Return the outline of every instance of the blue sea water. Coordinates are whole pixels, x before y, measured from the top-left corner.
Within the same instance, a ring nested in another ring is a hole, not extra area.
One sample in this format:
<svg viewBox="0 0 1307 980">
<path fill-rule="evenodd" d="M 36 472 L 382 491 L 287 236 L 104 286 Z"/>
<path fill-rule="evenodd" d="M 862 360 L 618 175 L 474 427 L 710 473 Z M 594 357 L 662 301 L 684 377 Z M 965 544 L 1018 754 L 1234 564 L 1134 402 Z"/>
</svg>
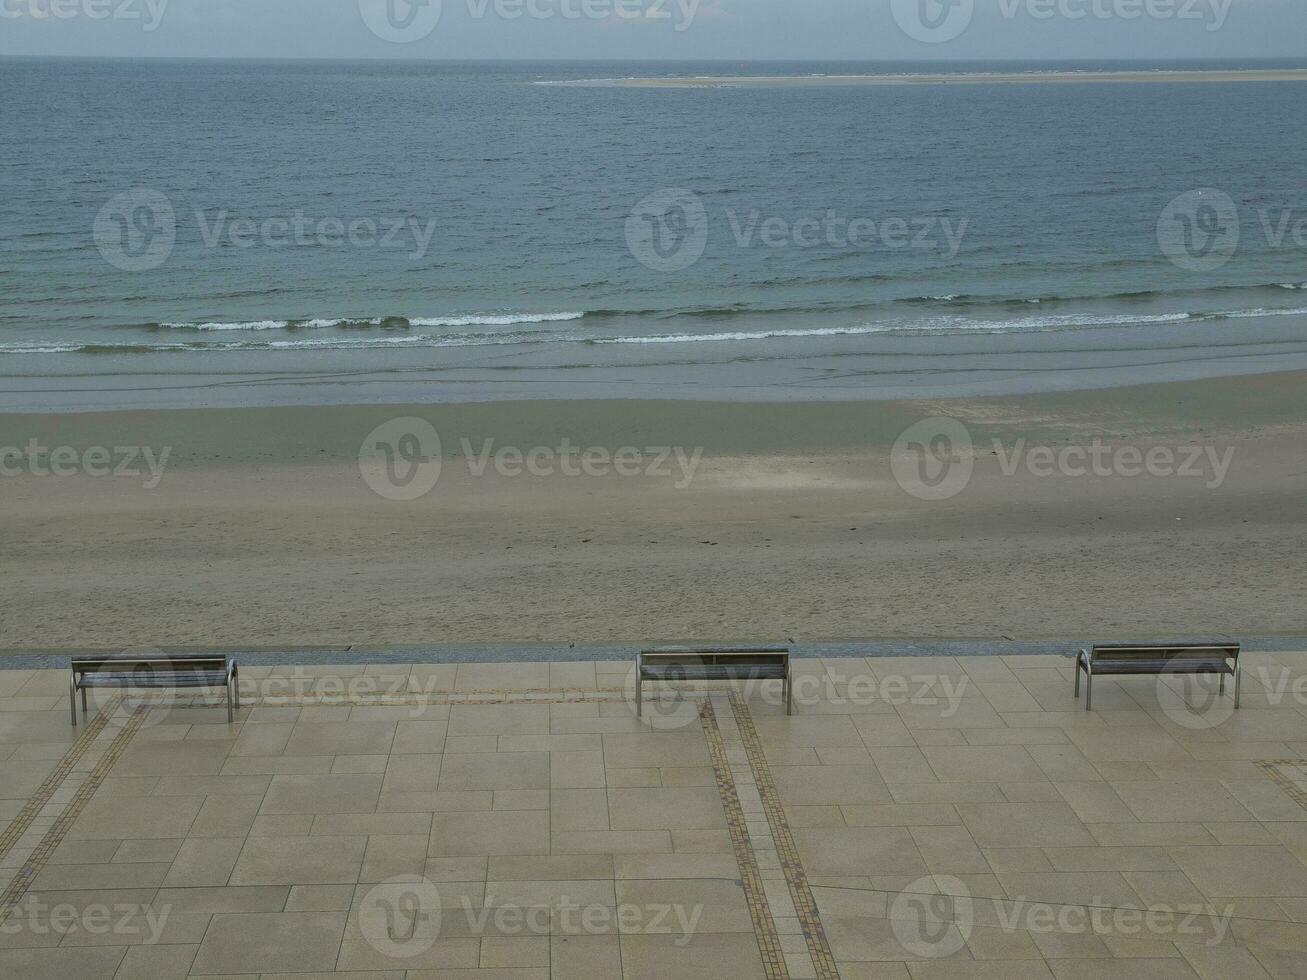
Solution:
<svg viewBox="0 0 1307 980">
<path fill-rule="evenodd" d="M 0 373 L 3 409 L 556 396 L 859 398 L 1087 386 L 1307 366 L 1307 90 L 1297 82 L 652 88 L 550 83 L 634 76 L 938 72 L 939 65 L 140 62 L 0 60 Z M 1109 69 L 1126 65 L 950 65 L 954 71 Z M 1158 231 L 1169 220 L 1186 252 Z"/>
</svg>

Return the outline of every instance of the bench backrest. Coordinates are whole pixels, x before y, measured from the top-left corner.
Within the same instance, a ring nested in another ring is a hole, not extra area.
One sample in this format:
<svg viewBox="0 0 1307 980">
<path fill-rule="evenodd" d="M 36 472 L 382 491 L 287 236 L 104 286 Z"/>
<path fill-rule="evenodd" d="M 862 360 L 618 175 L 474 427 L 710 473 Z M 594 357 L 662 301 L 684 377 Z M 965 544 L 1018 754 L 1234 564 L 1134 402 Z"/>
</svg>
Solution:
<svg viewBox="0 0 1307 980">
<path fill-rule="evenodd" d="M 137 656 L 114 654 L 116 655 L 80 657 L 72 658 L 71 667 L 74 673 L 117 673 L 138 672 L 142 673 L 163 672 L 226 671 L 231 658 L 224 655 L 197 655 L 193 654 L 159 655 L 152 654 Z"/>
<path fill-rule="evenodd" d="M 735 665 L 758 666 L 782 666 L 789 662 L 790 654 L 789 648 L 777 647 L 760 647 L 756 648 L 706 648 L 702 649 L 680 648 L 664 648 L 642 651 L 640 655 L 640 664 L 646 666 L 722 666 Z"/>
<path fill-rule="evenodd" d="M 1241 646 L 1237 644 L 1214 645 L 1150 644 L 1135 645 L 1110 644 L 1093 646 L 1090 652 L 1094 662 L 1109 662 L 1126 663 L 1134 661 L 1199 661 L 1239 657 Z"/>
</svg>

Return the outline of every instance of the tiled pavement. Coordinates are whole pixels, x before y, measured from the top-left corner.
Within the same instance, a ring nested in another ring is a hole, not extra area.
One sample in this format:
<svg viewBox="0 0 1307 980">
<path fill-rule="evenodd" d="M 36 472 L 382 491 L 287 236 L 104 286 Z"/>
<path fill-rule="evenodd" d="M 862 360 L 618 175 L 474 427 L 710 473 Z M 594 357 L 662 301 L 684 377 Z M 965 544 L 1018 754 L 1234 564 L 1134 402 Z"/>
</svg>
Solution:
<svg viewBox="0 0 1307 980">
<path fill-rule="evenodd" d="M 349 975 L 361 980 L 533 980 L 553 978 L 1051 978 L 1307 978 L 1307 654 L 1247 655 L 1242 710 L 1176 678 L 1097 680 L 1093 713 L 1072 698 L 1069 661 L 1040 656 L 799 661 L 798 714 L 786 718 L 773 687 L 657 695 L 641 722 L 630 707 L 628 663 L 263 668 L 244 671 L 245 704 L 230 727 L 221 708 L 104 697 L 90 724 L 69 726 L 64 672 L 0 670 L 0 977 L 32 980 Z"/>
</svg>

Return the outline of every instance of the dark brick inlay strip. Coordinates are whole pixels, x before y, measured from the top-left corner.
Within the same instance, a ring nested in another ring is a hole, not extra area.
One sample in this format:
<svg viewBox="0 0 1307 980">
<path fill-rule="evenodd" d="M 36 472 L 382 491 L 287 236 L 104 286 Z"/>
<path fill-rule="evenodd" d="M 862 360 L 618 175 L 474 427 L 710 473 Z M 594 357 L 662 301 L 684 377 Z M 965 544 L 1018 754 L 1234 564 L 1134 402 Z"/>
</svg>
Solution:
<svg viewBox="0 0 1307 980">
<path fill-rule="evenodd" d="M 766 977 L 770 980 L 790 980 L 790 975 L 763 885 L 763 880 L 750 841 L 747 825 L 727 756 L 726 749 L 710 698 L 706 698 L 701 708 L 700 717 L 707 741 L 730 836 Z"/>
<path fill-rule="evenodd" d="M 736 691 L 730 694 L 730 703 L 749 761 L 782 867 L 818 980 L 839 980 L 839 973 L 786 817 L 758 736 L 746 704 Z"/>
</svg>

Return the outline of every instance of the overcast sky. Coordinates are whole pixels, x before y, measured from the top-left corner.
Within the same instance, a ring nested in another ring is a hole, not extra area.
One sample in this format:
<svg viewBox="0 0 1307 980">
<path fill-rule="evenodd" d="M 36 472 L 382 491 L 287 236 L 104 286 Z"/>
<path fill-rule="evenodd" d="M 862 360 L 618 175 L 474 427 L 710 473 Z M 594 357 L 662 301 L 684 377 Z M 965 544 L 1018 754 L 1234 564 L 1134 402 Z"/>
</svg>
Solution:
<svg viewBox="0 0 1307 980">
<path fill-rule="evenodd" d="M 415 8 L 406 0 L 0 0 L 0 54 L 162 57 L 646 59 L 1037 60 L 1084 59 L 1301 58 L 1307 56 L 1307 0 L 420 0 Z M 50 16 L 52 6 L 65 16 Z"/>
</svg>

